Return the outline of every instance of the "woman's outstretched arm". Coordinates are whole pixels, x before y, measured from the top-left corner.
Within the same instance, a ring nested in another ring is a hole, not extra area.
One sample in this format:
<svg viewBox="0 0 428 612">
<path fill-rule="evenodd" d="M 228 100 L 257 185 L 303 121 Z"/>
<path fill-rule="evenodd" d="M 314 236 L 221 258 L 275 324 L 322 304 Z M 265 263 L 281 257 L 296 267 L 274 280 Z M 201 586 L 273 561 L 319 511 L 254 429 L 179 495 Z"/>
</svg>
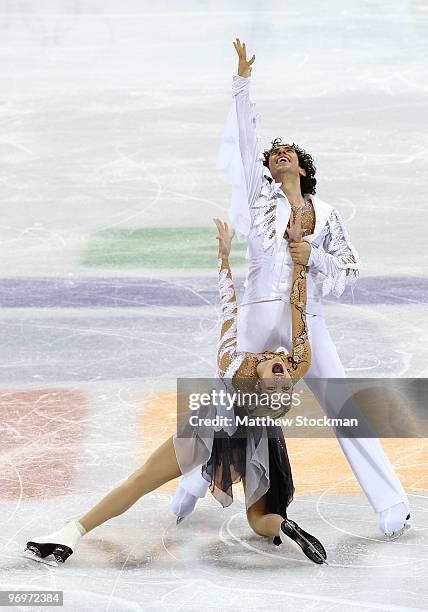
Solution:
<svg viewBox="0 0 428 612">
<path fill-rule="evenodd" d="M 294 264 L 291 294 L 290 299 L 292 322 L 292 350 L 289 360 L 291 363 L 291 369 L 290 373 L 292 377 L 297 380 L 303 377 L 309 369 L 311 361 L 311 350 L 308 338 L 308 334 L 306 316 L 306 302 L 307 298 L 306 277 L 306 267 L 299 264 Z"/>
<path fill-rule="evenodd" d="M 213 219 L 220 234 L 216 237 L 219 242 L 218 265 L 219 279 L 218 279 L 222 313 L 220 334 L 217 358 L 217 363 L 220 376 L 225 376 L 228 368 L 236 353 L 236 339 L 237 331 L 236 327 L 237 309 L 237 304 L 235 291 L 229 261 L 229 256 L 231 248 L 231 244 L 234 234 L 229 231 L 228 224 L 223 222 L 219 219 Z"/>
<path fill-rule="evenodd" d="M 290 373 L 292 377 L 297 380 L 304 376 L 310 367 L 311 359 L 311 350 L 308 338 L 308 334 L 306 316 L 307 294 L 306 271 L 306 266 L 294 260 L 290 301 L 292 322 L 292 351 L 288 358 L 290 365 Z M 301 215 L 301 211 L 297 211 L 296 216 L 288 231 L 289 238 L 293 245 L 302 241 Z"/>
</svg>

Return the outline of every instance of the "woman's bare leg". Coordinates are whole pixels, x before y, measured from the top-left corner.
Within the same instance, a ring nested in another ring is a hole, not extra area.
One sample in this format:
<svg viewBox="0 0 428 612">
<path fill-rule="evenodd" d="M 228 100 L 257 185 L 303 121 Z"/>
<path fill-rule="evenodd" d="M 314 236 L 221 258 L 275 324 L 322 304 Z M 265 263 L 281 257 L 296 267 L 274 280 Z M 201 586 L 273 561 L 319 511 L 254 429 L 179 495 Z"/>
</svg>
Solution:
<svg viewBox="0 0 428 612">
<path fill-rule="evenodd" d="M 181 472 L 177 462 L 172 436 L 153 453 L 143 466 L 130 475 L 124 482 L 109 493 L 78 521 L 84 528 L 88 532 L 110 519 L 123 513 L 144 495 L 158 488 L 163 484 L 180 476 Z"/>
<path fill-rule="evenodd" d="M 247 509 L 247 519 L 251 527 L 258 535 L 265 536 L 269 536 L 273 537 L 278 536 L 281 524 L 285 520 L 282 516 L 277 514 L 269 513 L 267 507 L 267 496 L 265 495 L 254 504 Z M 243 479 L 244 489 L 245 487 L 245 479 Z"/>
</svg>

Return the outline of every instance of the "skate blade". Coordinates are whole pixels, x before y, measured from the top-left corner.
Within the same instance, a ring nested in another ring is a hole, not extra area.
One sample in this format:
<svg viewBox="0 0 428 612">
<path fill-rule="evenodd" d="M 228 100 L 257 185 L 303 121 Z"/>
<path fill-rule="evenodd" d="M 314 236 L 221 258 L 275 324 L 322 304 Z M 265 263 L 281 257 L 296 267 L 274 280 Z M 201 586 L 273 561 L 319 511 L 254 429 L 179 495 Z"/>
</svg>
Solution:
<svg viewBox="0 0 428 612">
<path fill-rule="evenodd" d="M 395 540 L 401 537 L 407 531 L 411 528 L 409 524 L 406 522 L 404 526 L 399 530 L 390 534 L 384 534 L 386 540 L 390 541 Z"/>
<path fill-rule="evenodd" d="M 186 518 L 183 516 L 177 516 L 176 521 L 176 525 L 178 525 Z"/>
<path fill-rule="evenodd" d="M 300 540 L 304 542 L 311 553 L 320 561 L 319 563 L 313 559 L 308 556 L 300 543 L 289 534 L 283 534 L 287 535 L 288 541 L 293 542 L 293 547 L 297 550 L 298 547 L 308 559 L 314 563 L 320 565 L 324 564 L 329 565 L 323 555 L 316 548 L 301 532 L 301 529 L 296 523 L 294 527 L 291 521 L 289 524 Z M 282 540 L 281 536 L 279 540 Z"/>
<path fill-rule="evenodd" d="M 35 553 L 34 551 L 27 549 L 25 549 L 23 553 L 24 557 L 43 564 L 54 567 L 58 567 L 59 564 L 57 563 L 55 559 L 47 557 L 43 558 Z"/>
<path fill-rule="evenodd" d="M 293 550 L 297 551 L 301 551 L 306 556 L 307 560 L 318 565 L 324 564 L 329 565 L 322 555 L 312 544 L 308 542 L 307 550 L 308 548 L 311 553 L 315 555 L 320 562 L 315 561 L 309 557 L 299 544 L 294 540 L 290 537 L 290 541 L 293 545 Z M 301 538 L 305 540 L 305 538 Z"/>
<path fill-rule="evenodd" d="M 305 541 L 308 546 L 309 550 L 314 554 L 321 560 L 323 564 L 329 565 L 325 558 L 323 556 L 307 538 L 301 533 L 299 533 L 300 537 Z"/>
</svg>

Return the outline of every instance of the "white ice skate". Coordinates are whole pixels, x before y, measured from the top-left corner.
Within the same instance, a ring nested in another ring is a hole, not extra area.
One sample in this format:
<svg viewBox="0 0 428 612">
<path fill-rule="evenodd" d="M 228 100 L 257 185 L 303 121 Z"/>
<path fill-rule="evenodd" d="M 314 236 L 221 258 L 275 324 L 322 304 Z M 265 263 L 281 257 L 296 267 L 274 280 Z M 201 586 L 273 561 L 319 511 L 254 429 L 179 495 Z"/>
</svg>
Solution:
<svg viewBox="0 0 428 612">
<path fill-rule="evenodd" d="M 176 523 L 177 525 L 193 512 L 199 497 L 193 495 L 179 486 L 173 499 L 171 504 L 171 508 L 172 512 L 176 515 Z"/>
<path fill-rule="evenodd" d="M 77 520 L 69 523 L 59 530 L 48 535 L 36 537 L 28 541 L 24 552 L 24 556 L 35 561 L 44 563 L 51 566 L 58 566 L 59 563 L 64 563 L 75 551 L 84 532 L 83 528 Z"/>
<path fill-rule="evenodd" d="M 403 502 L 386 509 L 380 513 L 379 520 L 379 529 L 387 538 L 396 539 L 402 535 L 410 526 L 407 521 L 410 519 L 410 513 L 408 512 L 408 508 L 404 502 Z"/>
</svg>

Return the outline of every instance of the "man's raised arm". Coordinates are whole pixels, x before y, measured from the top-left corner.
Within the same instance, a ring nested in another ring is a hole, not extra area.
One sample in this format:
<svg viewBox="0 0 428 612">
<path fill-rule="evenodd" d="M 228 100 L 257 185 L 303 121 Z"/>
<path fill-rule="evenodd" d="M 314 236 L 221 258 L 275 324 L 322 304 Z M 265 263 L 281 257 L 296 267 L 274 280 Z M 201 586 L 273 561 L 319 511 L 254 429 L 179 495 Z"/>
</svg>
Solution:
<svg viewBox="0 0 428 612">
<path fill-rule="evenodd" d="M 218 168 L 228 168 L 230 181 L 233 186 L 232 203 L 229 215 L 239 234 L 248 235 L 251 223 L 250 218 L 249 208 L 258 196 L 263 176 L 263 167 L 262 156 L 259 150 L 256 128 L 256 116 L 254 112 L 254 105 L 250 99 L 250 76 L 255 58 L 255 54 L 247 61 L 246 54 L 246 45 L 238 39 L 233 43 L 238 56 L 238 73 L 233 79 L 233 101 L 225 129 L 218 164 Z"/>
<path fill-rule="evenodd" d="M 246 57 L 246 44 L 240 42 L 238 37 L 233 44 L 236 50 L 238 57 L 238 75 L 233 78 L 233 93 L 235 100 L 239 131 L 239 139 L 240 149 L 248 192 L 249 205 L 253 202 L 258 195 L 263 169 L 257 138 L 256 125 L 257 120 L 254 111 L 254 105 L 250 99 L 250 78 L 253 64 L 255 60 L 255 54 L 248 61 Z"/>
</svg>

